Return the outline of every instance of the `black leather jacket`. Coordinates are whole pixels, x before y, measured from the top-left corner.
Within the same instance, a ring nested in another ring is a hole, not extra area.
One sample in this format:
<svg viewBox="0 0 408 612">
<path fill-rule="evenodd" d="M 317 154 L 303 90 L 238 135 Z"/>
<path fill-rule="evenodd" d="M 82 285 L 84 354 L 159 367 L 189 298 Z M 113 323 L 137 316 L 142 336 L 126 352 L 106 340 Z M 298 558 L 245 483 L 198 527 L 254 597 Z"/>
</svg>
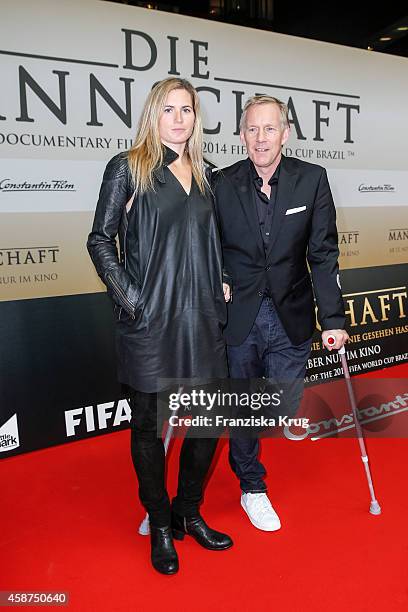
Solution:
<svg viewBox="0 0 408 612">
<path fill-rule="evenodd" d="M 108 292 L 118 307 L 116 311 L 119 319 L 123 308 L 133 320 L 135 316 L 135 311 L 140 293 L 140 283 L 137 279 L 130 276 L 127 270 L 127 249 L 133 246 L 127 244 L 126 237 L 128 226 L 128 215 L 126 209 L 126 204 L 132 197 L 135 190 L 133 181 L 129 169 L 126 154 L 119 154 L 110 160 L 105 170 L 98 201 L 102 204 L 97 206 L 92 231 L 88 237 L 87 246 L 90 256 L 101 279 L 108 288 Z M 119 239 L 119 258 L 117 248 L 116 235 Z M 137 206 L 137 201 L 132 203 Z"/>
<path fill-rule="evenodd" d="M 221 332 L 226 320 L 226 309 L 222 287 L 223 278 L 221 249 L 212 194 L 208 190 L 202 195 L 193 179 L 189 195 L 167 166 L 177 158 L 177 153 L 166 147 L 163 165 L 154 172 L 154 189 L 135 195 L 130 211 L 126 212 L 126 204 L 134 195 L 134 186 L 129 169 L 126 153 L 115 156 L 106 166 L 92 229 L 88 239 L 87 246 L 94 265 L 114 302 L 117 322 L 116 341 L 120 381 L 129 384 L 139 391 L 156 392 L 162 387 L 161 378 L 223 378 L 226 374 L 225 347 Z M 119 236 L 119 257 L 116 243 Z"/>
</svg>

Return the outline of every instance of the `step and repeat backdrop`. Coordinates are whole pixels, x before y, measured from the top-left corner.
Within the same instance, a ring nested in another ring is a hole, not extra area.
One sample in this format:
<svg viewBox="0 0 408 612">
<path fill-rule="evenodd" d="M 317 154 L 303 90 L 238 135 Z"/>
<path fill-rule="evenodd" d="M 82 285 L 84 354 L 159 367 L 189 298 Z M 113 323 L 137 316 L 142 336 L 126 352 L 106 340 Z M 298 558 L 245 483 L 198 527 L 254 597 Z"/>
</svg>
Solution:
<svg viewBox="0 0 408 612">
<path fill-rule="evenodd" d="M 0 325 L 0 457 L 4 457 L 127 427 L 130 408 L 116 380 L 111 306 L 84 248 L 92 220 L 103 170 L 108 159 L 131 145 L 144 99 L 154 83 L 170 75 L 188 77 L 200 93 L 204 114 L 206 157 L 222 168 L 246 156 L 239 139 L 239 119 L 246 99 L 257 92 L 271 94 L 289 103 L 292 134 L 283 153 L 326 166 L 337 206 L 342 287 L 351 338 L 348 357 L 354 374 L 407 362 L 408 178 L 404 135 L 408 134 L 406 59 L 282 35 L 102 1 L 5 0 L 0 23 Z M 317 329 L 308 366 L 307 382 L 318 382 L 340 376 L 338 357 L 322 350 Z"/>
</svg>

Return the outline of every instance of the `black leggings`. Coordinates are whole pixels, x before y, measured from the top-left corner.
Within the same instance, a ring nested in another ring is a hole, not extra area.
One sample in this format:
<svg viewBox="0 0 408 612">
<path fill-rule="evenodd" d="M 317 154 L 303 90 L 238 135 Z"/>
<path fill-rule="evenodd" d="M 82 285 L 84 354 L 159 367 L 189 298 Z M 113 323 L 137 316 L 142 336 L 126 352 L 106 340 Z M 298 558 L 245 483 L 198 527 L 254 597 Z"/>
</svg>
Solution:
<svg viewBox="0 0 408 612">
<path fill-rule="evenodd" d="M 139 495 L 141 502 L 149 514 L 150 524 L 158 527 L 170 525 L 170 501 L 165 485 L 165 455 L 163 441 L 157 434 L 157 393 L 145 393 L 133 390 L 131 396 L 131 408 L 132 412 L 131 427 L 131 451 L 133 463 L 139 483 Z M 203 492 L 203 483 L 214 455 L 218 440 L 217 438 L 199 438 L 185 437 L 180 454 L 179 473 L 177 494 L 172 503 L 173 510 L 181 516 L 192 517 L 197 515 Z"/>
</svg>

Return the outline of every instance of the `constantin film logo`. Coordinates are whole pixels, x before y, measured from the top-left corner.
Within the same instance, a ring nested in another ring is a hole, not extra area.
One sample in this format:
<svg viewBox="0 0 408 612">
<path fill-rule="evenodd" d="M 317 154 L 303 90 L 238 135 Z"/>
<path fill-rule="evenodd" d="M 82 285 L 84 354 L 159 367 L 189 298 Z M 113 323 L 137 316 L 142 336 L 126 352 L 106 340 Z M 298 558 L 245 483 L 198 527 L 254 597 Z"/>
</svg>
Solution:
<svg viewBox="0 0 408 612">
<path fill-rule="evenodd" d="M 6 452 L 14 449 L 19 447 L 20 445 L 18 427 L 17 418 L 17 414 L 14 414 L 9 420 L 0 427 L 0 452 Z"/>
<path fill-rule="evenodd" d="M 6 193 L 21 192 L 76 192 L 76 185 L 65 179 L 52 179 L 46 180 L 46 179 L 33 182 L 25 180 L 21 181 L 16 181 L 9 178 L 0 179 L 0 192 Z"/>
<path fill-rule="evenodd" d="M 343 414 L 337 415 L 332 414 L 321 420 L 317 420 L 309 419 L 309 424 L 306 432 L 292 433 L 289 439 L 296 440 L 300 440 L 309 436 L 312 441 L 334 436 L 346 432 L 350 435 L 356 435 L 355 431 L 356 429 L 352 412 L 344 412 Z M 397 393 L 390 401 L 384 401 L 377 405 L 370 405 L 364 408 L 358 408 L 357 412 L 360 425 L 369 429 L 369 424 L 391 418 L 408 412 L 408 392 Z M 385 422 L 381 429 L 385 431 L 388 424 Z"/>
<path fill-rule="evenodd" d="M 387 183 L 380 184 L 374 185 L 362 183 L 358 187 L 358 191 L 361 193 L 395 193 L 396 189 L 394 185 Z"/>
</svg>

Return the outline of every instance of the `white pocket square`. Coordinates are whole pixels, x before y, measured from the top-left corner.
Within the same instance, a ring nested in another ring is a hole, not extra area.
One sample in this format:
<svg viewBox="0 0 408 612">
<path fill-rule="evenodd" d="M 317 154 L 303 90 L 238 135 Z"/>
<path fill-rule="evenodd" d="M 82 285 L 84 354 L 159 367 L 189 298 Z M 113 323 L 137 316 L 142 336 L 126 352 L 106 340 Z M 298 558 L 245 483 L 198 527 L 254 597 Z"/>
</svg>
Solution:
<svg viewBox="0 0 408 612">
<path fill-rule="evenodd" d="M 289 215 L 298 213 L 306 210 L 307 207 L 305 206 L 302 206 L 294 208 L 288 209 L 287 208 L 285 215 Z"/>
</svg>

